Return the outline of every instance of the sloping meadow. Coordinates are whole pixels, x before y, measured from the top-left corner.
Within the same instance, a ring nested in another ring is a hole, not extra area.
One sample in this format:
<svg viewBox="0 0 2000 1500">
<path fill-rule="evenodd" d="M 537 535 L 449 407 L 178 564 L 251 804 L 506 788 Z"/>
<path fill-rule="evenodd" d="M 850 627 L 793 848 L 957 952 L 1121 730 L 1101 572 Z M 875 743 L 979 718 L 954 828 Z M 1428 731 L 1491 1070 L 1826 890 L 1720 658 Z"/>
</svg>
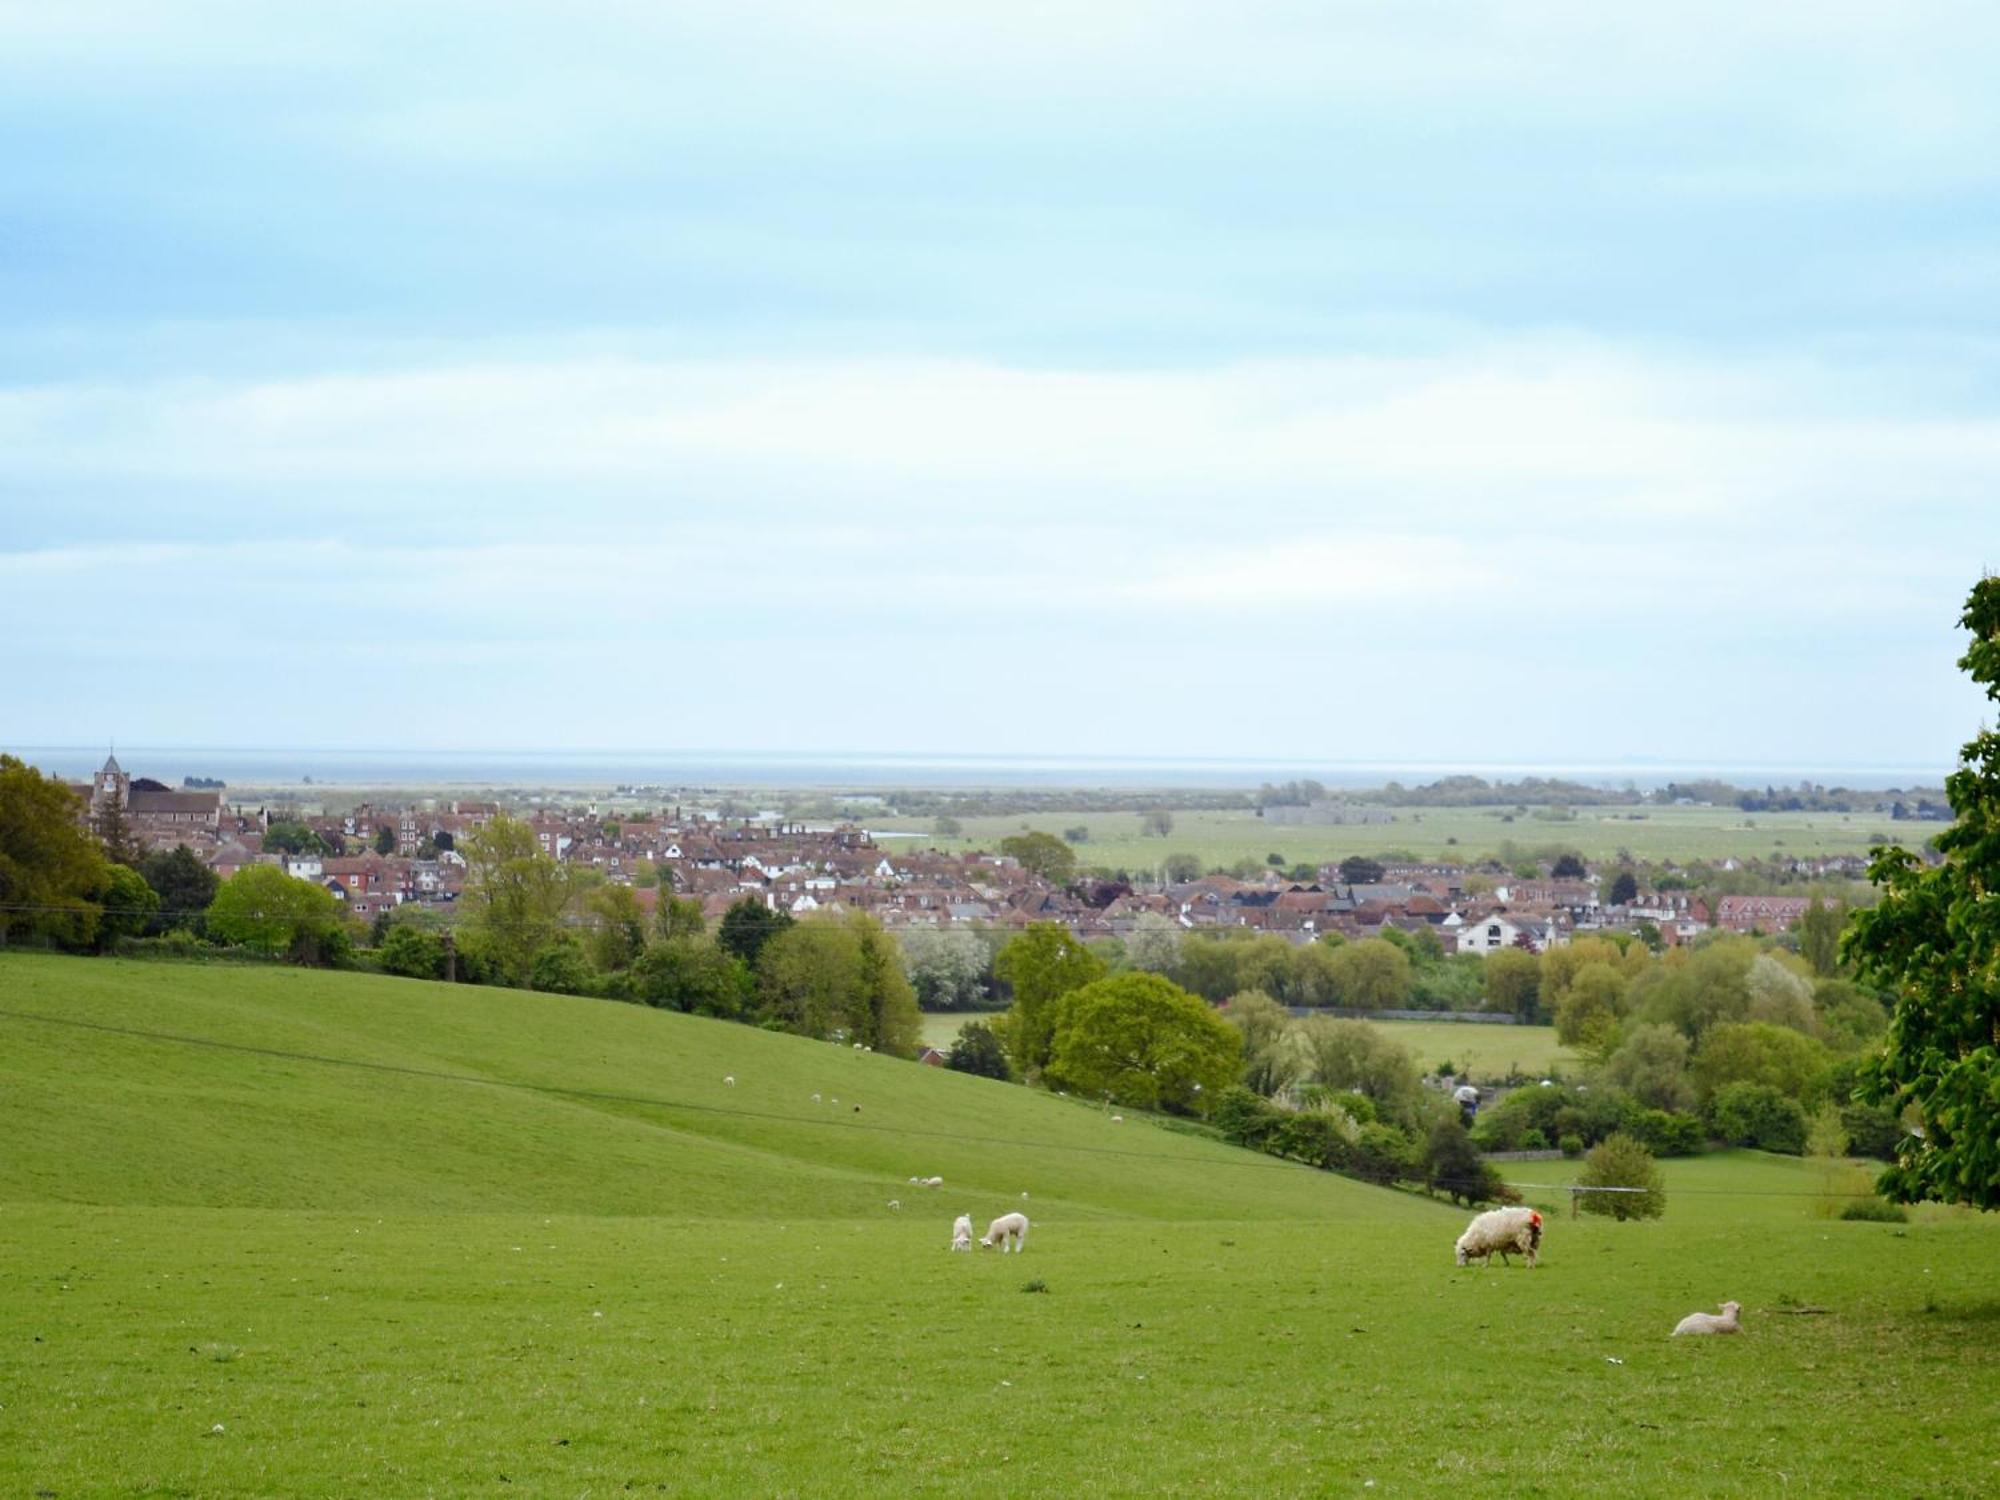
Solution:
<svg viewBox="0 0 2000 1500">
<path fill-rule="evenodd" d="M 1926 1210 L 1907 1225 L 1850 1224 L 1820 1216 L 1811 1166 L 1745 1154 L 1668 1163 L 1668 1215 L 1644 1225 L 1568 1219 L 1561 1163 L 1519 1164 L 1550 1219 L 1541 1270 L 1453 1268 L 1463 1212 L 1294 1168 L 1136 1118 L 820 1043 L 597 1002 L 338 975 L 1 956 L 0 978 L 0 1492 L 25 1494 L 916 1493 L 1427 1493 L 1489 1480 L 1532 1494 L 1640 1484 L 1691 1493 L 1990 1493 L 2000 1482 L 1991 1436 L 2000 1381 L 2000 1233 L 1974 1216 Z M 1016 1208 L 1035 1220 L 1025 1256 L 948 1253 L 949 1220 Z M 1732 1297 L 1745 1305 L 1739 1337 L 1668 1341 L 1677 1318 Z"/>
</svg>

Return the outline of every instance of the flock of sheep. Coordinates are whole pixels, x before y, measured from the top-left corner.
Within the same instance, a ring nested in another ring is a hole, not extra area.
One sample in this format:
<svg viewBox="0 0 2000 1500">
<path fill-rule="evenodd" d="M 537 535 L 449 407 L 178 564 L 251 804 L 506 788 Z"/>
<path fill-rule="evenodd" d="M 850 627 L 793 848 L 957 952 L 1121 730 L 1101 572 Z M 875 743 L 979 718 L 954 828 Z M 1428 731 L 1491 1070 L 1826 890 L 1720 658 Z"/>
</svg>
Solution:
<svg viewBox="0 0 2000 1500">
<path fill-rule="evenodd" d="M 1529 1270 L 1537 1267 L 1544 1220 L 1537 1210 L 1516 1206 L 1490 1210 L 1475 1216 L 1455 1244 L 1456 1265 L 1463 1267 L 1476 1260 L 1487 1266 L 1495 1253 L 1511 1267 L 1510 1254 L 1521 1254 Z M 1030 1222 L 1025 1214 L 1016 1210 L 995 1218 L 977 1242 L 983 1247 L 999 1247 L 1003 1253 L 1024 1251 Z M 1672 1336 L 1738 1333 L 1740 1304 L 1728 1300 L 1717 1315 L 1697 1311 L 1678 1322 Z M 953 1223 L 949 1247 L 953 1252 L 970 1250 L 974 1242 L 972 1216 L 963 1212 Z M 942 1189 L 945 1180 L 940 1176 L 911 1176 L 908 1183 L 928 1189 Z M 901 1209 L 900 1200 L 890 1200 L 890 1209 Z M 815 1092 L 812 1102 L 819 1103 L 822 1096 Z M 1113 1122 L 1122 1123 L 1122 1116 L 1112 1116 Z M 725 1084 L 734 1085 L 732 1076 L 724 1079 Z"/>
</svg>

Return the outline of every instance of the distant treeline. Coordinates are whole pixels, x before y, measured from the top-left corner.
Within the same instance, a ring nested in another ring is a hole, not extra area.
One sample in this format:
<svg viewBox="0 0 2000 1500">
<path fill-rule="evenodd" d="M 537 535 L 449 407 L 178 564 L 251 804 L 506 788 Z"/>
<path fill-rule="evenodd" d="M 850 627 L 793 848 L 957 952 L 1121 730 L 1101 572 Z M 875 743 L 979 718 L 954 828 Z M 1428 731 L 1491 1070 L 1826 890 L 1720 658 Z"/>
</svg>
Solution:
<svg viewBox="0 0 2000 1500">
<path fill-rule="evenodd" d="M 1011 789 L 975 790 L 900 789 L 878 794 L 896 814 L 907 817 L 950 817 L 1013 816 L 1058 813 L 1144 813 L 1157 810 L 1250 810 L 1258 806 L 1258 799 L 1246 790 L 1225 791 L 1182 789 L 1131 790 L 1093 789 Z"/>
</svg>

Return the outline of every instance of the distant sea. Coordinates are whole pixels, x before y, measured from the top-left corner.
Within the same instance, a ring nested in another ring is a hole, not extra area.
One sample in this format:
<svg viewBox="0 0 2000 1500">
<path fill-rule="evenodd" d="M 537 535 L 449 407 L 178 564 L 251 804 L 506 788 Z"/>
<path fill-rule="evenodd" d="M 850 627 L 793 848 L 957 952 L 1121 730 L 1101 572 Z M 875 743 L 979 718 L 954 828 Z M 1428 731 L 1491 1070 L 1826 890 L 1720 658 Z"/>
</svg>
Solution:
<svg viewBox="0 0 2000 1500">
<path fill-rule="evenodd" d="M 1853 787 L 1939 786 L 1947 766 L 1711 764 L 1638 761 L 1588 764 L 1530 764 L 1463 762 L 1373 762 L 1176 758 L 1119 758 L 889 754 L 782 754 L 747 751 L 607 750 L 602 751 L 382 750 L 295 748 L 217 748 L 131 745 L 115 749 L 123 770 L 177 785 L 187 776 L 218 778 L 233 785 L 458 786 L 601 788 L 617 786 L 844 789 L 863 792 L 898 787 L 1223 789 L 1309 778 L 1332 788 L 1374 787 L 1392 780 L 1411 785 L 1458 773 L 1494 780 L 1551 776 L 1595 786 L 1652 788 L 1669 782 L 1714 777 L 1741 785 L 1795 785 L 1802 780 Z M 83 780 L 103 764 L 108 747 L 26 746 L 9 751 L 49 773 Z"/>
</svg>

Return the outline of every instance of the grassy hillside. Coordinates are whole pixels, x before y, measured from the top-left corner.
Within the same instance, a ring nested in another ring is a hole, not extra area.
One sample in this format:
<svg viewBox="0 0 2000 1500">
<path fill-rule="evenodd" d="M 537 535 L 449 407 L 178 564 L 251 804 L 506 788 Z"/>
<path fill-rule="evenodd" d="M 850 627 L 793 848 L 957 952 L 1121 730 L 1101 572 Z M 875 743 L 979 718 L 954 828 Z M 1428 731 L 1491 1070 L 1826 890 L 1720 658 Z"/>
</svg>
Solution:
<svg viewBox="0 0 2000 1500">
<path fill-rule="evenodd" d="M 2000 1481 L 1989 1435 L 2000 1374 L 2000 1232 L 1972 1215 L 1930 1210 L 1905 1227 L 1821 1218 L 1813 1167 L 1749 1154 L 1668 1164 L 1669 1214 L 1654 1224 L 1566 1219 L 1565 1162 L 1518 1164 L 1551 1214 L 1542 1270 L 1454 1269 L 1450 1245 L 1466 1216 L 1008 1087 L 784 1037 L 598 1003 L 273 970 L 221 971 L 0 955 L 0 1011 L 206 1038 L 243 1051 L 0 1016 L 0 1494 L 744 1494 L 1437 1493 L 1485 1482 L 1532 1494 L 1617 1488 L 1692 1495 L 1852 1491 L 1983 1495 Z M 1036 1219 L 1025 1257 L 946 1253 L 949 1217 L 1018 1206 Z M 1664 1337 L 1678 1316 L 1728 1297 L 1745 1303 L 1744 1335 L 1689 1344 Z M 942 1194 L 909 1187 L 915 1172 L 944 1174 Z"/>
</svg>

